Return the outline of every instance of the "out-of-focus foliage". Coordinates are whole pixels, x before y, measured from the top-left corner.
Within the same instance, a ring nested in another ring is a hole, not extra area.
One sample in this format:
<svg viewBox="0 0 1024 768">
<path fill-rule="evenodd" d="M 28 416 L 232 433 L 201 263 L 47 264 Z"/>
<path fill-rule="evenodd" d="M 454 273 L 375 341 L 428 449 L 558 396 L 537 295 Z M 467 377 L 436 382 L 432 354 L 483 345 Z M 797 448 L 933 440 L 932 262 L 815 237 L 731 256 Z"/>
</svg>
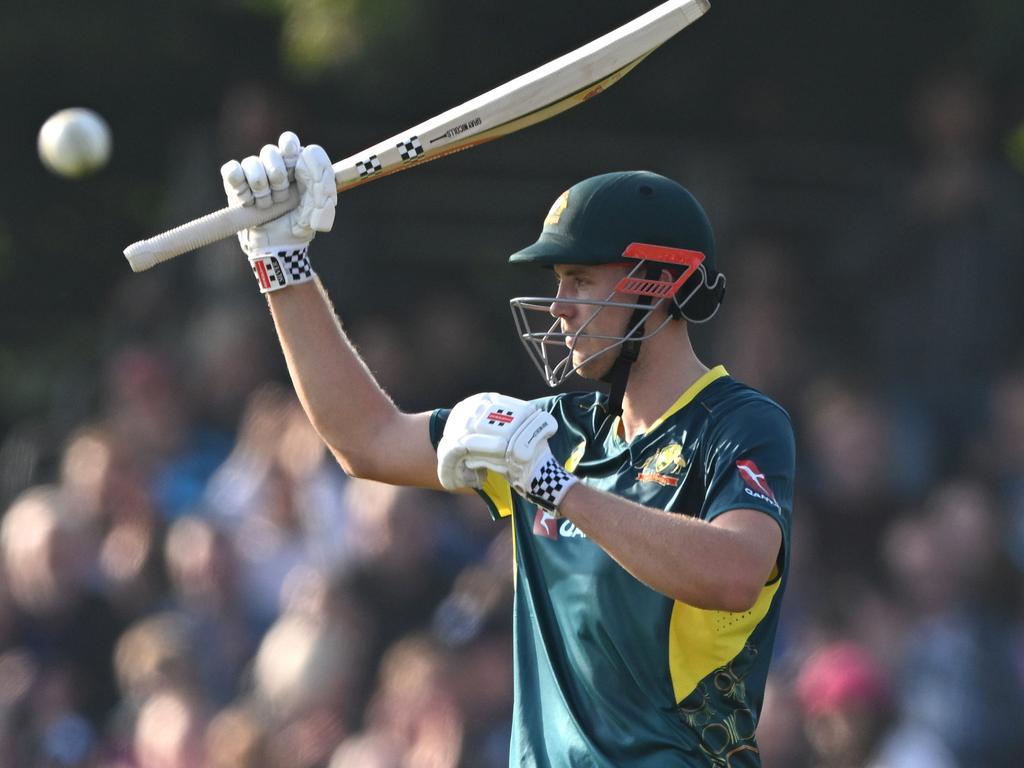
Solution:
<svg viewBox="0 0 1024 768">
<path fill-rule="evenodd" d="M 280 15 L 281 24 L 281 48 L 285 64 L 290 71 L 301 77 L 317 76 L 332 70 L 343 70 L 359 61 L 368 48 L 376 46 L 392 47 L 398 45 L 415 25 L 423 5 L 406 0 L 247 0 L 244 4 L 265 13 Z"/>
<path fill-rule="evenodd" d="M 1024 175 L 1024 122 L 1016 130 L 1011 133 L 1006 142 L 1007 157 L 1012 166 Z"/>
</svg>

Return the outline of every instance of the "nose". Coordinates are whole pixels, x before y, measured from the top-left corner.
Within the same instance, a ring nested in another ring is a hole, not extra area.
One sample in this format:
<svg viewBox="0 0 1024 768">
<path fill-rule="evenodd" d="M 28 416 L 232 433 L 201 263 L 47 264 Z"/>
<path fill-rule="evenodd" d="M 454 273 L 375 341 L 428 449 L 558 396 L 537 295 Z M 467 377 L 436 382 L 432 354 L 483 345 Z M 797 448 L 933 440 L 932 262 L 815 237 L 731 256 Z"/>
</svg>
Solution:
<svg viewBox="0 0 1024 768">
<path fill-rule="evenodd" d="M 564 301 L 565 296 L 563 287 L 560 285 L 554 301 L 549 305 L 549 314 L 556 319 L 568 319 L 574 312 L 575 305 L 569 302 Z"/>
</svg>

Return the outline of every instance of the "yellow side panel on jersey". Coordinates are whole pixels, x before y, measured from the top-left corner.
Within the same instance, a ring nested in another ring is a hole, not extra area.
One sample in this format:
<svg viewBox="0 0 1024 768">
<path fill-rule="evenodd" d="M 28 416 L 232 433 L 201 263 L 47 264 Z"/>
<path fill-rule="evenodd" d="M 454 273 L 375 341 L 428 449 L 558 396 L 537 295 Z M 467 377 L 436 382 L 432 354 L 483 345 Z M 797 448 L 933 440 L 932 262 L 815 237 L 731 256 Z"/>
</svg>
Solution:
<svg viewBox="0 0 1024 768">
<path fill-rule="evenodd" d="M 749 611 L 741 613 L 699 609 L 681 602 L 676 602 L 670 619 L 668 648 L 670 670 L 676 702 L 680 702 L 688 696 L 704 678 L 739 655 L 750 635 L 767 614 L 782 579 L 775 579 L 763 588 L 756 603 Z"/>
<path fill-rule="evenodd" d="M 497 513 L 498 517 L 504 518 L 510 516 L 513 510 L 512 491 L 507 479 L 499 473 L 487 470 L 485 483 L 480 490 L 489 498 Z"/>
</svg>

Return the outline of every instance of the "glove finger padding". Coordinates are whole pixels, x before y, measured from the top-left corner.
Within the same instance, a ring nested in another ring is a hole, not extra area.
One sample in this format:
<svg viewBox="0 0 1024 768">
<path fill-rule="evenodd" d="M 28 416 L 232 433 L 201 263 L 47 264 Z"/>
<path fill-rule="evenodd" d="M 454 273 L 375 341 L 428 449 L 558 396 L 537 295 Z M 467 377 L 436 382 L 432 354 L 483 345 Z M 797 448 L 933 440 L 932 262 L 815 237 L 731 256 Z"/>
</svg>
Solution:
<svg viewBox="0 0 1024 768">
<path fill-rule="evenodd" d="M 312 237 L 315 231 L 325 232 L 330 231 L 333 225 L 337 200 L 337 192 L 333 168 L 325 151 L 318 145 L 310 145 L 301 150 L 295 166 L 295 177 L 300 195 L 300 203 L 293 225 L 293 232 L 297 235 Z"/>
<path fill-rule="evenodd" d="M 266 145 L 262 148 L 259 158 L 266 172 L 271 194 L 272 202 L 277 203 L 287 199 L 289 187 L 289 173 L 279 148 L 273 145 Z"/>
<path fill-rule="evenodd" d="M 268 177 L 267 170 L 259 158 L 255 156 L 248 156 L 242 160 L 241 166 L 255 201 L 256 207 L 261 209 L 269 207 L 272 203 L 270 184 Z"/>
<path fill-rule="evenodd" d="M 460 444 L 475 458 L 491 459 L 504 462 L 508 448 L 508 443 L 505 438 L 489 434 L 471 433 L 466 435 L 460 440 Z"/>
<path fill-rule="evenodd" d="M 487 392 L 479 394 L 466 398 L 455 405 L 452 409 L 446 424 L 445 433 L 457 429 L 471 429 L 478 420 L 480 415 L 488 410 L 496 397 L 501 397 L 496 393 Z"/>
<path fill-rule="evenodd" d="M 285 131 L 279 136 L 278 147 L 288 173 L 289 182 L 293 182 L 295 178 L 294 170 L 300 153 L 302 148 L 301 143 L 297 135 L 293 132 L 289 131 Z"/>
<path fill-rule="evenodd" d="M 220 171 L 225 192 L 228 198 L 229 205 L 233 207 L 252 204 L 254 199 L 241 165 L 237 160 L 230 160 L 222 166 Z"/>
<path fill-rule="evenodd" d="M 443 487 L 448 490 L 455 490 L 463 488 L 481 488 L 485 478 L 485 471 L 470 467 L 466 463 L 467 452 L 465 447 L 453 441 L 442 438 L 438 445 L 438 477 Z"/>
</svg>

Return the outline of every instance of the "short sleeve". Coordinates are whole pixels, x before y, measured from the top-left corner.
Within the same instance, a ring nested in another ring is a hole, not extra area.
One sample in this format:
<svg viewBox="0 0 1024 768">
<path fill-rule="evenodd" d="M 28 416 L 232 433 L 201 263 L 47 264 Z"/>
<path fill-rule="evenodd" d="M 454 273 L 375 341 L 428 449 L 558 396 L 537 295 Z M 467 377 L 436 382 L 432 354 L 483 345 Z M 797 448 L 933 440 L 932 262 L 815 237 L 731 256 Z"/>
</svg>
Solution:
<svg viewBox="0 0 1024 768">
<path fill-rule="evenodd" d="M 762 511 L 777 521 L 782 531 L 785 548 L 788 552 L 795 476 L 795 443 L 792 425 L 785 411 L 769 400 L 747 402 L 716 419 L 709 431 L 705 467 L 707 479 L 707 490 L 701 517 L 709 521 L 729 510 L 742 508 Z"/>
</svg>

